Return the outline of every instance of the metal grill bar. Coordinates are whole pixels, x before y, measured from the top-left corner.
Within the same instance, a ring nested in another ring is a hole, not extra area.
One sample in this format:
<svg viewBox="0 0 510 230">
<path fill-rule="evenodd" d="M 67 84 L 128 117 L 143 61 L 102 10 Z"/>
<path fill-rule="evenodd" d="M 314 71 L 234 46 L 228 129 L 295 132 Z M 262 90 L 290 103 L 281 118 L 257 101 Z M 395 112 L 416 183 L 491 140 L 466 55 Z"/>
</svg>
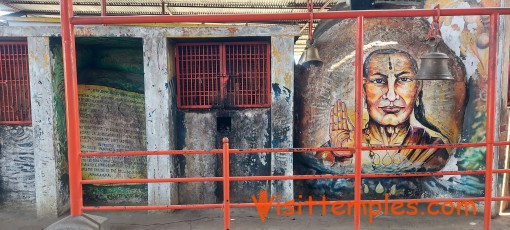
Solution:
<svg viewBox="0 0 510 230">
<path fill-rule="evenodd" d="M 269 84 L 270 71 L 269 64 L 269 43 L 265 42 L 232 42 L 230 43 L 225 43 L 226 61 L 226 70 L 228 77 L 228 84 L 226 89 L 227 95 L 227 105 L 233 107 L 270 107 L 267 87 Z"/>
<path fill-rule="evenodd" d="M 178 98 L 178 107 L 184 109 L 192 109 L 222 107 L 270 107 L 269 89 L 270 67 L 269 63 L 270 59 L 270 54 L 269 50 L 270 46 L 268 42 L 229 42 L 227 43 L 185 43 L 177 44 L 175 49 L 177 66 Z"/>
<path fill-rule="evenodd" d="M 0 42 L 0 120 L 0 124 L 31 124 L 30 90 L 29 84 L 28 61 L 28 53 L 27 42 Z"/>
<path fill-rule="evenodd" d="M 176 59 L 177 82 L 178 104 L 178 108 L 211 108 L 216 105 L 219 105 L 219 97 L 220 71 L 221 60 L 220 43 L 183 43 L 177 45 L 175 49 Z"/>
</svg>

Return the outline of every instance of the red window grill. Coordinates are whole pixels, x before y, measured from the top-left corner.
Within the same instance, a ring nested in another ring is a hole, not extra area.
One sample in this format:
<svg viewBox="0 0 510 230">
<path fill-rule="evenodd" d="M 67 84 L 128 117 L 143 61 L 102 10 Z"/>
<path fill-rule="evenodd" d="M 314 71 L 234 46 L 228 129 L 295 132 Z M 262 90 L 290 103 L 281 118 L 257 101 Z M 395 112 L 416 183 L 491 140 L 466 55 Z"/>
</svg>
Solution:
<svg viewBox="0 0 510 230">
<path fill-rule="evenodd" d="M 30 93 L 29 82 L 27 42 L 0 42 L 0 124 L 31 124 Z"/>
<path fill-rule="evenodd" d="M 270 46 L 268 42 L 226 42 L 224 43 L 185 43 L 177 44 L 175 49 L 176 57 L 178 108 L 186 109 L 190 108 L 241 107 L 270 107 Z"/>
</svg>

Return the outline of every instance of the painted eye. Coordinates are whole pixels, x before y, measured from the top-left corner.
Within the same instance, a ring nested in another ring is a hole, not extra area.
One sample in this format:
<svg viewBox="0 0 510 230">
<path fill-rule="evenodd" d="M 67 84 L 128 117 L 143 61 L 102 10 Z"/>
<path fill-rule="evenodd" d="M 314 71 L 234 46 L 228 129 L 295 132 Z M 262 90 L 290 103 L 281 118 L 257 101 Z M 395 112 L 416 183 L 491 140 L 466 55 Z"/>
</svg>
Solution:
<svg viewBox="0 0 510 230">
<path fill-rule="evenodd" d="M 410 82 L 413 80 L 410 78 L 406 77 L 403 77 L 399 78 L 400 81 L 405 82 Z"/>
<path fill-rule="evenodd" d="M 371 81 L 373 82 L 372 83 L 378 84 L 382 84 L 386 82 L 382 79 L 375 79 Z"/>
</svg>

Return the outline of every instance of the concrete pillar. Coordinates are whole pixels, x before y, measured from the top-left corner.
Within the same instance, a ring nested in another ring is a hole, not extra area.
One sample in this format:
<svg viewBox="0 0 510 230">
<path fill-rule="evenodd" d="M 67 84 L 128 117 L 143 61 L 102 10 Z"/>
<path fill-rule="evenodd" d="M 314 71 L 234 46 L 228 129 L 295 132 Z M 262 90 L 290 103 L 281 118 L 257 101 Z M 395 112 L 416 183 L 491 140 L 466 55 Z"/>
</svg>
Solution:
<svg viewBox="0 0 510 230">
<path fill-rule="evenodd" d="M 184 150 L 205 150 L 217 148 L 216 143 L 217 136 L 216 129 L 216 113 L 187 112 L 183 114 L 182 129 L 179 129 L 180 132 L 185 132 L 184 141 L 182 148 Z M 212 177 L 216 176 L 216 171 L 218 167 L 218 156 L 214 154 L 191 154 L 182 156 L 183 177 Z M 209 203 L 217 203 L 217 198 L 215 193 L 218 183 L 216 182 L 196 182 L 194 183 L 183 183 L 179 185 L 179 203 L 184 204 Z"/>
<path fill-rule="evenodd" d="M 175 87 L 172 81 L 169 80 L 167 38 L 159 34 L 152 34 L 152 33 L 143 38 L 144 64 L 144 76 L 146 123 L 147 151 L 158 150 L 168 150 L 175 149 L 174 127 L 175 121 L 175 112 L 174 95 Z M 177 203 L 177 186 L 173 183 L 148 183 L 148 205 L 168 205 Z M 167 155 L 157 155 L 155 156 L 148 156 L 147 161 L 148 178 L 165 178 L 176 177 L 173 156 Z"/>
<path fill-rule="evenodd" d="M 272 55 L 271 62 L 271 118 L 271 147 L 276 148 L 293 148 L 293 115 L 294 85 L 294 40 L 293 36 L 273 36 L 271 39 L 271 51 Z M 273 153 L 271 159 L 271 175 L 293 175 L 293 157 L 292 153 Z M 290 200 L 294 199 L 293 192 L 293 180 L 275 180 L 271 182 L 271 191 L 272 195 L 281 195 L 282 200 Z"/>
<path fill-rule="evenodd" d="M 56 100 L 54 100 L 56 92 L 56 80 L 52 75 L 52 71 L 49 41 L 49 37 L 28 37 L 29 65 L 32 122 L 34 139 L 33 141 L 34 151 L 35 175 L 36 197 L 36 208 L 38 217 L 55 217 L 63 211 L 62 203 L 66 203 L 67 188 L 64 188 L 59 180 L 59 165 L 63 163 L 63 157 L 62 146 L 58 143 L 65 137 L 59 136 L 58 127 L 65 128 L 58 125 L 56 109 L 58 105 Z"/>
</svg>

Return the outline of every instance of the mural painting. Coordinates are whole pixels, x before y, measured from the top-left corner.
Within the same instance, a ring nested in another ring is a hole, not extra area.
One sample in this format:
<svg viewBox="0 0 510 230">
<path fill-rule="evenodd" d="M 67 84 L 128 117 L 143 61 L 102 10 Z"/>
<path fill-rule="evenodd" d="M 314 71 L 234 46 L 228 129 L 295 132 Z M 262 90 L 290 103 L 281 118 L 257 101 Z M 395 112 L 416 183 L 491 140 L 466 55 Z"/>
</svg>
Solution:
<svg viewBox="0 0 510 230">
<path fill-rule="evenodd" d="M 363 146 L 387 146 L 471 143 L 485 141 L 485 103 L 488 55 L 488 17 L 478 16 L 441 17 L 441 27 L 444 43 L 439 44 L 439 51 L 449 55 L 449 69 L 455 81 L 419 81 L 415 79 L 421 56 L 428 52 L 426 41 L 430 18 L 397 18 L 365 20 L 364 27 L 362 99 L 363 103 L 362 132 Z M 315 31 L 315 43 L 324 62 L 323 66 L 307 68 L 297 67 L 296 97 L 297 127 L 296 147 L 354 147 L 354 68 L 355 20 L 331 20 L 320 24 Z M 362 151 L 362 171 L 366 173 L 387 173 L 477 170 L 485 167 L 485 148 L 442 149 L 410 150 L 411 149 Z M 458 176 L 362 179 L 362 199 L 383 199 L 386 193 L 392 198 L 455 197 L 484 196 L 484 175 L 456 175 Z M 354 172 L 354 151 L 323 151 L 296 154 L 296 174 L 345 174 Z M 317 197 L 324 195 L 332 199 L 353 199 L 353 179 L 306 180 L 296 187 Z M 424 2 L 424 8 L 432 8 L 438 3 L 443 8 L 459 8 L 499 6 L 495 1 L 431 1 Z"/>
<path fill-rule="evenodd" d="M 363 77 L 364 104 L 369 116 L 368 121 L 363 129 L 364 146 L 372 146 L 445 144 L 439 137 L 432 137 L 424 128 L 410 125 L 411 112 L 415 111 L 415 117 L 424 119 L 424 110 L 423 103 L 420 103 L 422 92 L 421 82 L 416 80 L 417 64 L 414 58 L 404 51 L 393 49 L 380 49 L 372 52 L 365 58 Z M 444 166 L 450 154 L 444 149 L 419 149 L 413 150 L 406 149 L 402 150 L 377 150 L 369 151 L 368 157 L 363 158 L 364 164 L 370 164 L 373 169 L 381 169 L 385 167 L 413 168 L 422 171 L 438 170 Z M 330 115 L 330 142 L 322 147 L 354 147 L 354 127 L 348 115 L 345 103 L 338 99 L 331 108 Z M 317 157 L 329 161 L 345 161 L 352 158 L 353 152 L 317 152 Z M 425 120 L 419 122 L 428 126 L 432 129 L 440 133 L 438 129 Z"/>
<path fill-rule="evenodd" d="M 439 49 L 450 57 L 449 68 L 456 81 L 419 81 L 415 79 L 419 64 L 419 58 L 429 50 L 425 42 L 429 24 L 421 19 L 403 19 L 372 19 L 365 22 L 365 34 L 363 72 L 363 99 L 362 138 L 364 146 L 381 146 L 420 145 L 454 143 L 462 142 L 461 136 L 467 97 L 466 71 L 462 60 L 444 44 L 440 44 Z M 338 36 L 342 34 L 354 33 L 355 25 L 352 20 L 343 20 L 324 30 L 319 32 L 316 42 L 318 48 L 332 51 L 321 56 L 325 64 L 320 67 L 298 70 L 298 97 L 296 106 L 299 116 L 298 147 L 354 147 L 354 141 L 354 41 L 353 36 Z M 367 172 L 397 173 L 402 172 L 427 172 L 450 169 L 457 170 L 451 156 L 457 153 L 455 149 L 403 149 L 362 151 L 362 171 Z M 392 198 L 418 198 L 427 193 L 425 188 L 429 178 L 386 178 L 382 179 L 362 179 L 363 199 L 383 199 L 386 192 Z M 296 167 L 305 174 L 344 174 L 353 172 L 354 164 L 353 151 L 324 151 L 299 155 L 295 157 L 301 166 Z M 324 195 L 336 199 L 349 199 L 353 197 L 353 179 L 336 179 L 332 180 L 304 181 L 303 189 L 316 196 Z"/>
</svg>

